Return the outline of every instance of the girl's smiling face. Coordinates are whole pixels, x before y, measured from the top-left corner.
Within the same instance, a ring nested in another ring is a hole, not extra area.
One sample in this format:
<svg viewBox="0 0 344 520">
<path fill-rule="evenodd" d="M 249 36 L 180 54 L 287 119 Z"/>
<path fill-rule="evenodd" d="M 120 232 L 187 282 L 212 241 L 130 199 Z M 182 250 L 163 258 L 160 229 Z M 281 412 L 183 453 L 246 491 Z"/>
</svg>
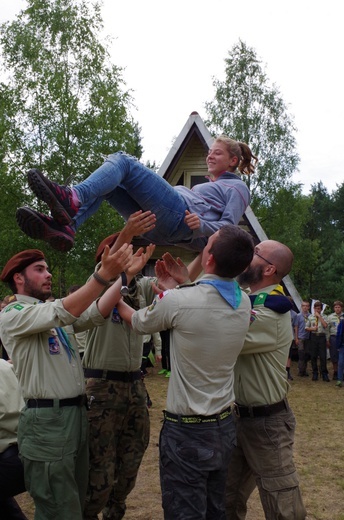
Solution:
<svg viewBox="0 0 344 520">
<path fill-rule="evenodd" d="M 208 171 L 212 179 L 216 179 L 223 173 L 226 171 L 234 172 L 236 168 L 238 163 L 238 158 L 230 154 L 225 143 L 215 140 L 210 149 L 209 150 L 206 160 Z"/>
</svg>

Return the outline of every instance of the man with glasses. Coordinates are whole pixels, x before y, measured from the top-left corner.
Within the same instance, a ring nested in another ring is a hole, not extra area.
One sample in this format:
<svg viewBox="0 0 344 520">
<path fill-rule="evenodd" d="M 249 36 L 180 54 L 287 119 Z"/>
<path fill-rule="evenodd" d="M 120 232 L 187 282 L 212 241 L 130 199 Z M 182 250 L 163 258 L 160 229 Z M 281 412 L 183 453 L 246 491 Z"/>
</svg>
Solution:
<svg viewBox="0 0 344 520">
<path fill-rule="evenodd" d="M 293 448 L 295 428 L 295 417 L 287 402 L 288 383 L 285 376 L 285 368 L 292 337 L 289 311 L 292 305 L 283 292 L 280 282 L 292 269 L 293 255 L 288 247 L 278 241 L 266 240 L 257 245 L 251 264 L 237 279 L 241 287 L 250 288 L 253 317 L 243 347 L 235 366 L 235 403 L 237 441 L 230 460 L 226 489 L 226 520 L 244 520 L 247 512 L 247 500 L 257 485 L 266 518 L 282 518 L 286 520 L 305 520 L 306 514 L 299 487 L 299 481 L 293 459 Z"/>
</svg>

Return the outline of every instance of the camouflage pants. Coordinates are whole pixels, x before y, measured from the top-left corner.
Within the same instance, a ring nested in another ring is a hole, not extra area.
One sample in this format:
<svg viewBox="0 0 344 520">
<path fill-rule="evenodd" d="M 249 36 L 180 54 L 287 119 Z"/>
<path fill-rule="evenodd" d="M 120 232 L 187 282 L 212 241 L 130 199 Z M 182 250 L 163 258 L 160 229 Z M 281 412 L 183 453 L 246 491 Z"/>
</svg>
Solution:
<svg viewBox="0 0 344 520">
<path fill-rule="evenodd" d="M 98 514 L 103 511 L 103 520 L 120 520 L 124 515 L 126 507 L 125 502 L 126 498 L 135 485 L 138 470 L 149 441 L 150 428 L 149 417 L 146 401 L 146 391 L 143 381 L 128 382 L 112 381 L 91 378 L 86 381 L 86 391 L 88 396 L 95 396 L 88 414 L 90 430 L 90 460 L 89 481 L 84 514 L 84 518 L 88 520 L 98 519 Z"/>
</svg>

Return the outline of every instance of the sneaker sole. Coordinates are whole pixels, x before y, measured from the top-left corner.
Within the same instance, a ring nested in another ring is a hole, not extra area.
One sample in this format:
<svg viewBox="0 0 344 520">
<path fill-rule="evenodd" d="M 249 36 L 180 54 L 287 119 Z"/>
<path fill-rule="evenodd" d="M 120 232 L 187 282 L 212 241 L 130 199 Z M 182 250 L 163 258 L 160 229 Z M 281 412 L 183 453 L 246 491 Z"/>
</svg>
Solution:
<svg viewBox="0 0 344 520">
<path fill-rule="evenodd" d="M 69 225 L 72 221 L 72 219 L 67 211 L 59 201 L 56 197 L 54 193 L 50 190 L 42 173 L 35 169 L 30 169 L 27 174 L 29 187 L 38 198 L 43 201 L 47 204 L 50 210 L 52 216 L 55 221 L 62 225 Z"/>
<path fill-rule="evenodd" d="M 16 219 L 19 227 L 25 234 L 34 239 L 42 240 L 50 244 L 51 247 L 62 252 L 68 252 L 73 246 L 74 242 L 72 238 L 65 234 L 59 232 L 50 228 L 44 221 L 40 219 L 38 215 L 28 208 L 19 208 L 16 213 Z"/>
</svg>

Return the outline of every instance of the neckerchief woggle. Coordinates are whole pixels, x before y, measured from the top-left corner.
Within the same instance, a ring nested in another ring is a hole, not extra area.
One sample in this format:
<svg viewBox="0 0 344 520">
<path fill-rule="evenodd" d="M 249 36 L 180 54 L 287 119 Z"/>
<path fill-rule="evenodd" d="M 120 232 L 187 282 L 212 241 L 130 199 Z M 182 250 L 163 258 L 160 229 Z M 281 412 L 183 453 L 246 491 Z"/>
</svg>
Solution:
<svg viewBox="0 0 344 520">
<path fill-rule="evenodd" d="M 236 281 L 209 280 L 201 280 L 195 284 L 206 284 L 214 286 L 222 297 L 226 300 L 225 301 L 235 309 L 237 309 L 241 303 L 242 295 L 241 289 Z"/>
</svg>

